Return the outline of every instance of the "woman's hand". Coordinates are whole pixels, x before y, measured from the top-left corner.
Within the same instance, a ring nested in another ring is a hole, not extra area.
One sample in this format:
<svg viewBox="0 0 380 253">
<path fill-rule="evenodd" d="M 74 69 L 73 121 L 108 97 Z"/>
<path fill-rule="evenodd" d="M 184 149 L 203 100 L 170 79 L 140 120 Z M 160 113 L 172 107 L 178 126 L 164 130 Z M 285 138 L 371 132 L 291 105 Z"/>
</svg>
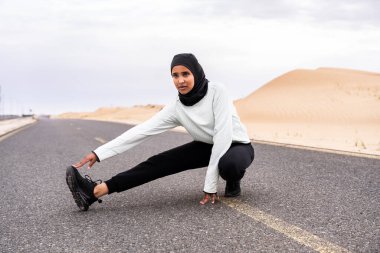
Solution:
<svg viewBox="0 0 380 253">
<path fill-rule="evenodd" d="M 220 199 L 218 195 L 217 197 L 217 193 L 204 193 L 204 197 L 203 198 L 200 202 L 201 205 L 204 205 L 210 201 L 211 201 L 212 204 L 216 203 L 215 202 L 215 201 L 219 201 Z"/>
<path fill-rule="evenodd" d="M 88 169 L 90 169 L 97 160 L 97 158 L 95 154 L 93 153 L 89 153 L 91 154 L 86 155 L 81 161 L 73 165 L 73 167 L 78 168 L 82 167 L 84 165 L 89 162 Z"/>
</svg>

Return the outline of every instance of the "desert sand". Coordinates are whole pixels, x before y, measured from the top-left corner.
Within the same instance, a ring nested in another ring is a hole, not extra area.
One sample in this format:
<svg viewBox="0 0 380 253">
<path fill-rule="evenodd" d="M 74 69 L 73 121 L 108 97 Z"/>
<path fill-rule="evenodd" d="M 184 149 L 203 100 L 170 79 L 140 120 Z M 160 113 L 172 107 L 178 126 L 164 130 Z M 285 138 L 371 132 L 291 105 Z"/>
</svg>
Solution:
<svg viewBox="0 0 380 253">
<path fill-rule="evenodd" d="M 291 71 L 274 79 L 246 97 L 235 101 L 235 105 L 242 121 L 247 126 L 251 140 L 296 145 L 326 149 L 363 153 L 363 154 L 380 155 L 380 73 L 374 73 L 354 70 L 330 68 L 320 68 L 315 70 L 301 69 Z M 111 108 L 101 108 L 94 112 L 80 113 L 67 113 L 56 116 L 60 118 L 76 118 L 112 121 L 137 124 L 149 118 L 159 111 L 164 106 L 156 105 L 147 105 L 128 108 L 123 107 Z"/>
<path fill-rule="evenodd" d="M 159 111 L 163 108 L 163 105 L 137 105 L 133 107 L 120 107 L 100 108 L 93 112 L 70 112 L 61 114 L 53 117 L 54 118 L 59 118 L 68 119 L 72 118 L 83 119 L 89 119 L 93 120 L 108 121 L 117 122 L 131 124 L 138 124 L 150 118 Z"/>
<path fill-rule="evenodd" d="M 380 155 L 380 74 L 353 70 L 326 68 L 320 68 L 315 70 L 300 69 L 289 72 L 271 81 L 253 93 L 235 103 L 242 120 L 247 126 L 251 137 L 255 140 L 260 140 L 347 151 L 367 153 Z"/>
</svg>

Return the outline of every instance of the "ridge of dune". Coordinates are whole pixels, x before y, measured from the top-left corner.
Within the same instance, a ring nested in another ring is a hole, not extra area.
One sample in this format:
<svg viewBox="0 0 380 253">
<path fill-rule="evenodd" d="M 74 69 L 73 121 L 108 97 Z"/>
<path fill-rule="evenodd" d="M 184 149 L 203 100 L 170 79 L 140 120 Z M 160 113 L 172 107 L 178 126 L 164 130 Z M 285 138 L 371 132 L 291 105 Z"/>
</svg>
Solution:
<svg viewBox="0 0 380 253">
<path fill-rule="evenodd" d="M 256 119 L 275 118 L 280 121 L 289 119 L 315 122 L 327 120 L 331 122 L 345 122 L 360 121 L 364 120 L 369 121 L 379 121 L 379 110 L 367 110 L 373 107 L 379 106 L 380 98 L 380 75 L 357 73 L 354 71 L 334 71 L 322 69 L 312 70 L 299 69 L 287 73 L 274 79 L 246 97 L 237 101 L 236 104 L 240 109 L 241 113 L 246 116 L 251 116 Z"/>
<path fill-rule="evenodd" d="M 380 154 L 380 74 L 362 71 L 331 68 L 319 68 L 314 70 L 304 69 L 297 69 L 286 73 L 274 79 L 246 97 L 234 102 L 242 120 L 248 127 L 251 138 L 261 140 L 318 147 L 376 154 Z"/>
<path fill-rule="evenodd" d="M 367 71 L 361 70 L 356 70 L 343 68 L 325 67 L 321 67 L 316 69 L 316 70 L 325 71 L 338 72 L 351 73 L 357 74 L 370 75 L 380 76 L 380 73 Z"/>
</svg>

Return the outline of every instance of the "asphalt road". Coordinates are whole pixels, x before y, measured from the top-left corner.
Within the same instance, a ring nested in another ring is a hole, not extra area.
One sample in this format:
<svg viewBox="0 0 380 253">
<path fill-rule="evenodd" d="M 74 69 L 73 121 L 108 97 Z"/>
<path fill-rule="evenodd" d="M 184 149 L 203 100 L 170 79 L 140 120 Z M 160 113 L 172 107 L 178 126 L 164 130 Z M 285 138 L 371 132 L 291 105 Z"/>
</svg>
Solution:
<svg viewBox="0 0 380 253">
<path fill-rule="evenodd" d="M 88 212 L 81 212 L 75 204 L 65 182 L 65 168 L 101 144 L 100 140 L 110 140 L 125 131 L 130 126 L 113 123 L 73 120 L 51 120 L 45 119 L 0 142 L 0 163 L 1 203 L 0 252 L 315 252 L 315 249 L 264 223 L 246 215 L 237 208 L 231 208 L 225 202 L 204 206 L 198 204 L 202 196 L 205 168 L 186 172 L 160 179 L 125 192 L 104 197 L 102 204 L 94 203 Z M 348 156 L 259 144 L 254 144 L 256 157 L 242 181 L 242 196 L 236 200 L 261 211 L 263 216 L 268 215 L 316 236 L 321 239 L 352 252 L 380 252 L 380 160 Z M 87 173 L 94 179 L 106 179 L 137 164 L 152 155 L 192 140 L 184 133 L 168 132 L 151 139 L 125 153 L 97 164 L 91 171 L 81 170 L 82 174 Z M 218 192 L 223 194 L 225 182 L 220 180 Z"/>
</svg>

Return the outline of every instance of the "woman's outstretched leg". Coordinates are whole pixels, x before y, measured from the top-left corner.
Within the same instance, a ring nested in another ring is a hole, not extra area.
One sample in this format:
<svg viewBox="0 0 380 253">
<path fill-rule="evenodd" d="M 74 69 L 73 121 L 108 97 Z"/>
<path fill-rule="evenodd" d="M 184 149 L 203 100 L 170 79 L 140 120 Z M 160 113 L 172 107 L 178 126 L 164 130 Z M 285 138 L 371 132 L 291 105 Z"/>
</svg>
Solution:
<svg viewBox="0 0 380 253">
<path fill-rule="evenodd" d="M 212 145 L 194 141 L 183 145 L 161 153 L 150 158 L 131 169 L 116 175 L 109 180 L 100 183 L 93 181 L 88 176 L 82 177 L 75 166 L 69 166 L 66 171 L 66 179 L 67 183 L 76 203 L 81 210 L 87 211 L 90 205 L 96 201 L 101 202 L 100 197 L 115 192 L 121 192 L 156 179 L 190 169 L 200 168 L 208 165 L 211 153 Z"/>
<path fill-rule="evenodd" d="M 201 142 L 194 141 L 189 143 L 188 143 L 153 156 L 129 170 L 123 172 L 116 175 L 109 180 L 105 181 L 110 194 L 114 192 L 121 192 L 146 183 L 159 178 L 181 172 L 186 170 L 204 167 L 208 166 L 212 148 L 212 144 L 203 143 Z"/>
</svg>

